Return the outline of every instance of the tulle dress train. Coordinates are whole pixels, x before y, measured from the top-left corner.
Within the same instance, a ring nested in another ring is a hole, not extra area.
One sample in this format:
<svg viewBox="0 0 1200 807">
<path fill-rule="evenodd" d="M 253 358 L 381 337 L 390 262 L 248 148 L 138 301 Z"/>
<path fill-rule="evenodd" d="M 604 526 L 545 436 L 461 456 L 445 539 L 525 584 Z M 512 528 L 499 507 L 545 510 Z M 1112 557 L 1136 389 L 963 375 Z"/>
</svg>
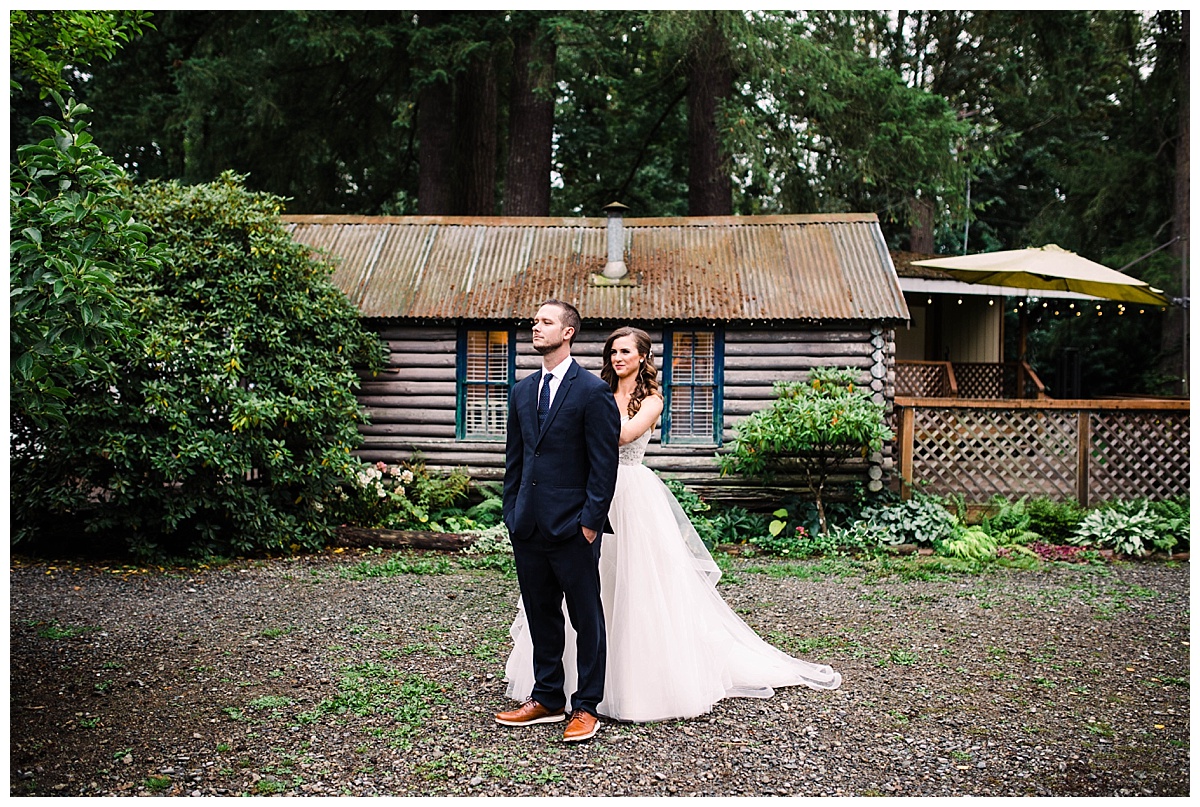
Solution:
<svg viewBox="0 0 1200 807">
<path fill-rule="evenodd" d="M 650 436 L 649 432 L 623 448 L 610 515 L 613 533 L 602 536 L 600 565 L 601 587 L 607 634 L 607 661 L 604 698 L 598 706 L 599 714 L 622 721 L 649 722 L 691 717 L 706 713 L 721 699 L 734 697 L 771 698 L 774 687 L 802 685 L 817 689 L 837 689 L 842 676 L 828 666 L 796 659 L 766 643 L 727 605 L 716 589 L 719 569 L 669 489 L 642 461 Z M 506 665 L 507 694 L 519 702 L 529 697 L 533 687 L 532 645 L 522 604 L 510 631 L 514 646 Z M 567 620 L 564 654 L 567 699 L 576 688 L 575 634 Z"/>
</svg>

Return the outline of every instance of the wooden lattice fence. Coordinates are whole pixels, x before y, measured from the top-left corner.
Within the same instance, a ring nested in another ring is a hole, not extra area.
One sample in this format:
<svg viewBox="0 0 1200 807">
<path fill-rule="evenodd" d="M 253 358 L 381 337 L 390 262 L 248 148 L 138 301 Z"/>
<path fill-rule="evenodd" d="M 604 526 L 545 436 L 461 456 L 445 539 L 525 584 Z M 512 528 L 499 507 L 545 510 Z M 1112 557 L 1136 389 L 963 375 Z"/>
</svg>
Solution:
<svg viewBox="0 0 1200 807">
<path fill-rule="evenodd" d="M 983 504 L 993 497 L 1042 496 L 1057 500 L 1075 499 L 1085 506 L 1107 500 L 1146 497 L 1158 499 L 1190 492 L 1189 449 L 1189 401 L 1133 400 L 1106 401 L 1060 400 L 953 401 L 896 397 L 897 452 L 903 492 L 907 495 L 914 485 L 938 495 L 962 494 L 968 503 Z"/>
</svg>

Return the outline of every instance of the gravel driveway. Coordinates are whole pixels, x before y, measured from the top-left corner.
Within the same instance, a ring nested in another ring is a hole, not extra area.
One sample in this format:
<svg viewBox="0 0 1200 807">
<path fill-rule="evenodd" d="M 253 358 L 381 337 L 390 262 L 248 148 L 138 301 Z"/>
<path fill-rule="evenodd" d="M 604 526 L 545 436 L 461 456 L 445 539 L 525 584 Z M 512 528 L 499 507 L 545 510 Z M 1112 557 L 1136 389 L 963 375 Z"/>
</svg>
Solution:
<svg viewBox="0 0 1200 807">
<path fill-rule="evenodd" d="M 604 721 L 599 736 L 585 744 L 563 746 L 559 724 L 509 730 L 493 724 L 491 714 L 508 706 L 501 677 L 517 595 L 515 579 L 501 570 L 463 568 L 444 556 L 337 551 L 325 555 L 232 564 L 218 568 L 167 570 L 13 559 L 10 575 L 10 794 L 15 795 L 623 795 L 1184 796 L 1190 794 L 1189 566 L 1146 562 L 953 575 L 899 562 L 811 561 L 787 567 L 734 559 L 721 587 L 725 597 L 761 635 L 794 655 L 831 664 L 845 676 L 842 689 L 831 693 L 789 687 L 768 701 L 730 700 L 695 720 L 643 725 Z"/>
</svg>

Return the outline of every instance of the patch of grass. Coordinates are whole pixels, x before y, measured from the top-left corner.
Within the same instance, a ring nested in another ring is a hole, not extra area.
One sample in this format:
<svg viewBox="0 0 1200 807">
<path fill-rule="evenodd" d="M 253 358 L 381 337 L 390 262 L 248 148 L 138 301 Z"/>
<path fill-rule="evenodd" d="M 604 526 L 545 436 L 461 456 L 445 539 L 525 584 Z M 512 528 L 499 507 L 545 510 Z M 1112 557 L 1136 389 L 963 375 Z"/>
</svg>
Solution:
<svg viewBox="0 0 1200 807">
<path fill-rule="evenodd" d="M 278 638 L 282 636 L 288 635 L 298 630 L 293 626 L 290 626 L 282 628 L 268 628 L 260 632 L 260 636 L 267 638 Z"/>
<path fill-rule="evenodd" d="M 482 661 L 497 662 L 503 661 L 506 656 L 506 645 L 509 637 L 507 628 L 499 627 L 494 627 L 485 630 L 480 642 L 471 651 L 471 656 Z"/>
<path fill-rule="evenodd" d="M 161 776 L 151 776 L 144 780 L 143 785 L 147 790 L 156 793 L 164 791 L 171 787 L 172 781 L 169 777 Z"/>
<path fill-rule="evenodd" d="M 221 711 L 230 717 L 230 719 L 236 722 L 251 722 L 249 717 L 245 716 L 241 709 L 234 707 L 224 707 Z"/>
<path fill-rule="evenodd" d="M 842 637 L 825 636 L 807 637 L 795 637 L 779 631 L 768 631 L 765 637 L 770 643 L 791 655 L 800 657 L 814 655 L 821 655 L 816 651 L 843 650 L 852 650 L 859 647 L 858 643 Z"/>
<path fill-rule="evenodd" d="M 917 654 L 913 652 L 904 650 L 894 650 L 889 653 L 889 660 L 892 665 L 899 666 L 913 666 L 918 662 L 919 658 Z"/>
<path fill-rule="evenodd" d="M 380 713 L 390 716 L 398 725 L 388 732 L 393 738 L 396 745 L 407 748 L 410 744 L 410 736 L 418 729 L 433 706 L 448 703 L 439 684 L 419 674 L 403 675 L 396 669 L 373 662 L 345 666 L 338 687 L 338 693 L 335 697 L 323 700 L 315 709 L 299 714 L 296 719 L 303 724 L 314 723 L 329 715 L 354 714 L 364 716 Z"/>
<path fill-rule="evenodd" d="M 38 630 L 37 635 L 42 638 L 53 639 L 68 639 L 100 631 L 100 627 L 80 626 L 73 626 L 65 625 L 53 620 L 48 623 L 46 623 Z"/>
<path fill-rule="evenodd" d="M 443 556 L 431 557 L 427 556 L 407 557 L 398 552 L 377 563 L 366 560 L 343 571 L 341 576 L 351 579 L 385 578 L 406 575 L 450 574 L 455 568 L 448 558 Z"/>
<path fill-rule="evenodd" d="M 287 787 L 284 783 L 276 780 L 262 779 L 255 783 L 254 789 L 255 793 L 267 795 L 282 793 L 286 791 Z"/>
<path fill-rule="evenodd" d="M 81 718 L 78 722 L 81 728 L 94 728 L 100 724 L 100 720 L 97 716 L 93 718 Z"/>
</svg>

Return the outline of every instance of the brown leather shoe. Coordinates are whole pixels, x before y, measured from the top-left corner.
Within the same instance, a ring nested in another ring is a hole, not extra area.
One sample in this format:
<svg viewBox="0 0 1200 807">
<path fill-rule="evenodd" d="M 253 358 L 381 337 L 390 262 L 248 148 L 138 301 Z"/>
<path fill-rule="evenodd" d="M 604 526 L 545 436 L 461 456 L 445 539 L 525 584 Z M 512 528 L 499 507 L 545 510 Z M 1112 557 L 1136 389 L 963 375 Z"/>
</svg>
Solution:
<svg viewBox="0 0 1200 807">
<path fill-rule="evenodd" d="M 597 717 L 581 709 L 576 709 L 572 714 L 563 735 L 563 742 L 577 742 L 589 739 L 598 732 L 600 725 Z"/>
<path fill-rule="evenodd" d="M 512 710 L 495 714 L 496 723 L 509 726 L 521 726 L 545 723 L 562 722 L 565 718 L 565 709 L 554 711 L 543 706 L 531 697 L 518 707 Z"/>
</svg>

